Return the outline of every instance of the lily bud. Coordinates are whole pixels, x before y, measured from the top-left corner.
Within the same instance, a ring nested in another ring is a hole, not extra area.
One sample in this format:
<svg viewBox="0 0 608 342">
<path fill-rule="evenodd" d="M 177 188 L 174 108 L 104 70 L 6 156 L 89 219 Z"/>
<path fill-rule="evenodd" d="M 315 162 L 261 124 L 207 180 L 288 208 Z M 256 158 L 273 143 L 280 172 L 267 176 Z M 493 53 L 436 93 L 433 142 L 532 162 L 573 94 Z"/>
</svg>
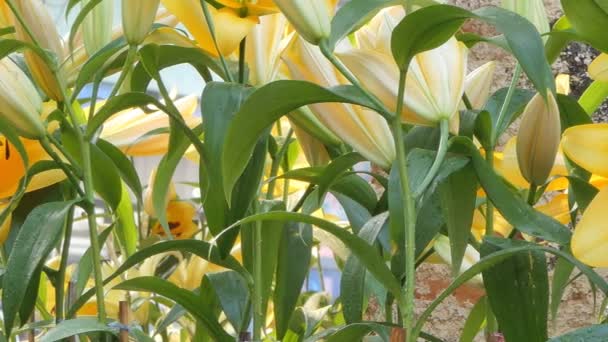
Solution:
<svg viewBox="0 0 608 342">
<path fill-rule="evenodd" d="M 314 45 L 318 45 L 321 40 L 329 37 L 331 29 L 331 18 L 330 13 L 333 8 L 330 8 L 331 3 L 326 0 L 276 0 L 274 1 L 281 11 L 294 27 L 299 34 L 306 40 Z"/>
<path fill-rule="evenodd" d="M 102 0 L 88 13 L 83 22 L 84 45 L 88 54 L 91 56 L 112 41 L 114 2 L 114 0 Z M 82 5 L 84 6 L 92 0 L 85 0 Z"/>
<path fill-rule="evenodd" d="M 149 178 L 148 185 L 143 195 L 144 204 L 144 211 L 151 217 L 157 217 L 154 207 L 153 202 L 153 187 L 157 171 L 155 168 L 152 172 Z M 177 195 L 175 187 L 171 181 L 165 200 L 166 206 L 168 206 L 170 202 L 177 199 Z"/>
<path fill-rule="evenodd" d="M 128 43 L 132 45 L 138 45 L 143 41 L 149 32 L 155 20 L 160 2 L 160 0 L 122 0 L 122 24 L 125 37 Z"/>
<path fill-rule="evenodd" d="M 63 43 L 55 25 L 45 5 L 37 0 L 13 0 L 13 3 L 20 14 L 29 31 L 24 28 L 19 21 L 14 19 L 16 34 L 17 39 L 29 43 L 33 43 L 31 34 L 40 47 L 55 54 L 58 64 L 64 61 L 66 54 Z M 64 100 L 61 89 L 64 82 L 64 78 L 61 71 L 55 76 L 50 66 L 46 64 L 42 58 L 34 52 L 30 50 L 25 50 L 24 54 L 27 65 L 34 79 L 38 85 L 50 99 L 60 102 Z"/>
<path fill-rule="evenodd" d="M 24 73 L 10 58 L 5 58 L 0 61 L 0 117 L 10 124 L 17 132 L 21 136 L 32 139 L 42 138 L 45 134 L 45 128 L 40 117 L 42 109 L 42 101 L 35 87 Z"/>
<path fill-rule="evenodd" d="M 308 106 L 310 109 L 321 122 L 335 134 L 369 160 L 384 168 L 389 168 L 395 157 L 395 148 L 390 129 L 384 119 L 376 113 L 360 107 L 342 103 L 322 103 Z M 297 37 L 282 57 L 289 70 L 292 79 L 310 81 L 325 87 L 330 87 L 345 84 L 345 82 L 329 61 L 324 57 L 319 48 L 308 43 L 301 37 Z"/>
<path fill-rule="evenodd" d="M 547 14 L 544 5 L 543 0 L 502 0 L 502 7 L 518 14 L 524 17 L 534 24 L 538 31 L 542 34 L 549 32 L 550 28 Z"/>
<path fill-rule="evenodd" d="M 544 184 L 549 176 L 554 165 L 560 142 L 561 131 L 560 114 L 558 105 L 552 92 L 549 90 L 546 101 L 540 94 L 535 95 L 525 108 L 519 131 L 517 137 L 517 157 L 520 170 L 524 178 L 531 184 L 540 185 Z"/>
<path fill-rule="evenodd" d="M 330 162 L 330 158 L 327 150 L 324 144 L 301 128 L 297 126 L 297 125 L 290 121 L 294 130 L 296 136 L 299 144 L 303 152 L 306 159 L 310 166 L 322 166 L 326 165 Z"/>
</svg>

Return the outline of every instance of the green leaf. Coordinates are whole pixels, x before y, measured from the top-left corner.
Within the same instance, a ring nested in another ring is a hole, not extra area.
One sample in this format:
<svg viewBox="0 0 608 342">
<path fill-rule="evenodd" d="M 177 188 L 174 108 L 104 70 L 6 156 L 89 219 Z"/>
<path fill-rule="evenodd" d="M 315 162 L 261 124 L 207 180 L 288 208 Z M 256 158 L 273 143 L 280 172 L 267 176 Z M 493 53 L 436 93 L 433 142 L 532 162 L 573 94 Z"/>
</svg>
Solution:
<svg viewBox="0 0 608 342">
<path fill-rule="evenodd" d="M 204 325 L 214 340 L 219 341 L 232 341 L 235 339 L 226 333 L 217 321 L 209 319 L 206 308 L 200 306 L 201 300 L 198 296 L 191 292 L 180 288 L 166 280 L 155 277 L 140 277 L 125 281 L 114 287 L 116 289 L 130 291 L 151 292 L 167 298 L 182 306 L 200 322 Z"/>
<path fill-rule="evenodd" d="M 561 0 L 562 7 L 569 21 L 579 35 L 592 44 L 596 48 L 604 52 L 608 52 L 608 44 L 605 39 L 605 31 L 602 29 L 608 25 L 608 9 L 605 5 L 603 0 Z"/>
<path fill-rule="evenodd" d="M 561 303 L 561 299 L 568 284 L 570 280 L 570 277 L 574 269 L 574 265 L 570 263 L 564 259 L 558 259 L 556 263 L 555 268 L 553 274 L 553 278 L 551 292 L 550 310 L 552 322 L 556 322 L 557 315 L 559 307 Z"/>
<path fill-rule="evenodd" d="M 518 254 L 483 271 L 483 279 L 488 299 L 501 330 L 507 341 L 516 341 L 545 342 L 548 337 L 547 328 L 549 297 L 548 272 L 545 256 L 542 251 L 530 251 Z M 480 252 L 482 256 L 486 256 L 497 251 L 502 250 L 501 246 L 494 245 L 491 240 L 485 240 L 481 247 Z"/>
<path fill-rule="evenodd" d="M 573 191 L 569 195 L 574 197 L 574 199 L 578 205 L 578 210 L 584 212 L 587 207 L 599 192 L 597 188 L 591 184 L 576 176 L 570 176 L 566 178 L 569 180 L 570 189 Z"/>
<path fill-rule="evenodd" d="M 294 311 L 305 280 L 308 273 L 311 259 L 311 252 L 313 241 L 312 226 L 309 224 L 288 222 L 283 229 L 283 235 L 279 247 L 278 260 L 276 272 L 276 281 L 273 304 L 274 303 L 277 337 L 281 341 L 288 330 L 290 320 Z M 274 213 L 267 213 L 268 216 Z"/>
<path fill-rule="evenodd" d="M 335 192 L 331 192 L 338 201 L 342 207 L 349 221 L 351 227 L 357 235 L 361 229 L 367 221 L 368 222 L 372 218 L 371 213 L 364 207 L 360 204 L 349 197 L 342 194 Z"/>
<path fill-rule="evenodd" d="M 527 234 L 549 241 L 556 242 L 563 245 L 570 243 L 572 233 L 563 225 L 554 219 L 535 210 L 524 202 L 522 198 L 512 192 L 506 184 L 504 179 L 495 173 L 488 165 L 470 139 L 466 138 L 453 138 L 453 146 L 459 145 L 467 149 L 472 159 L 473 165 L 476 171 L 478 179 L 484 190 L 497 209 L 505 218 L 510 223 L 520 231 Z"/>
<path fill-rule="evenodd" d="M 464 327 L 460 336 L 459 342 L 472 342 L 482 328 L 484 322 L 485 322 L 488 309 L 487 297 L 484 296 L 478 300 L 471 310 L 465 323 Z"/>
<path fill-rule="evenodd" d="M 143 189 L 138 175 L 133 163 L 125 155 L 122 151 L 107 141 L 99 138 L 96 143 L 97 147 L 112 160 L 118 169 L 121 177 L 124 181 L 134 193 L 138 201 L 141 201 Z"/>
<path fill-rule="evenodd" d="M 227 79 L 219 60 L 211 56 L 198 47 L 185 47 L 173 45 L 162 45 L 150 44 L 143 48 L 145 53 L 154 48 L 156 67 L 160 70 L 173 66 L 183 64 L 190 64 L 206 82 L 211 82 L 212 78 L 209 70 L 211 70 L 223 79 Z M 134 68 L 131 80 L 131 86 L 133 90 L 145 92 L 152 78 L 144 66 L 145 65 L 140 63 Z"/>
<path fill-rule="evenodd" d="M 362 340 L 366 336 L 373 332 L 379 335 L 386 341 L 389 339 L 391 328 L 387 326 L 375 323 L 355 323 L 344 326 L 329 336 L 326 340 L 328 342 L 356 341 Z"/>
<path fill-rule="evenodd" d="M 439 191 L 444 219 L 446 223 L 449 237 L 451 253 L 452 269 L 452 274 L 458 274 L 467 248 L 473 220 L 473 215 L 476 207 L 477 187 L 477 182 L 475 171 L 470 164 L 464 168 L 451 174 L 439 187 Z"/>
<path fill-rule="evenodd" d="M 602 342 L 608 340 L 608 325 L 605 324 L 601 325 L 596 325 L 580 329 L 570 333 L 557 337 L 548 340 L 548 342 Z"/>
<path fill-rule="evenodd" d="M 490 113 L 494 135 L 493 134 L 494 140 L 490 142 L 492 146 L 496 145 L 497 141 L 518 116 L 522 113 L 525 107 L 532 98 L 534 94 L 532 91 L 524 89 L 515 88 L 511 99 L 503 117 L 498 118 L 508 92 L 508 88 L 502 88 L 494 93 L 487 102 L 484 110 Z"/>
<path fill-rule="evenodd" d="M 231 256 L 223 258 L 216 247 L 206 242 L 197 240 L 177 240 L 173 241 L 167 241 L 158 243 L 140 250 L 130 257 L 113 273 L 104 280 L 104 284 L 107 284 L 118 277 L 123 273 L 147 259 L 153 256 L 169 252 L 176 251 L 193 254 L 216 265 L 235 271 L 241 275 L 246 280 L 248 284 L 252 284 L 252 280 L 251 276 L 238 260 Z M 69 310 L 68 316 L 75 314 L 95 293 L 94 289 L 90 289 L 77 300 Z"/>
<path fill-rule="evenodd" d="M 255 147 L 255 143 L 270 126 L 278 119 L 296 109 L 309 104 L 331 102 L 341 102 L 355 104 L 374 109 L 374 107 L 357 88 L 350 86 L 341 86 L 328 89 L 312 83 L 301 81 L 290 81 L 286 80 L 273 82 L 259 89 L 249 96 L 235 116 L 228 129 L 224 143 L 222 158 L 223 182 L 227 199 L 230 200 L 232 190 L 237 180 L 244 170 Z M 378 108 L 374 110 L 381 112 Z"/>
<path fill-rule="evenodd" d="M 319 176 L 318 183 L 319 187 L 318 196 L 320 202 L 335 181 L 336 182 L 337 178 L 351 168 L 356 164 L 365 160 L 360 154 L 352 152 L 341 156 L 333 160 L 332 160 L 330 164 L 326 166 L 324 172 Z"/>
<path fill-rule="evenodd" d="M 233 327 L 235 331 L 239 331 L 245 322 L 249 319 L 247 310 L 249 301 L 249 294 L 247 284 L 239 274 L 233 271 L 226 271 L 228 272 L 211 273 L 204 275 L 203 282 L 209 282 L 209 286 L 215 293 L 225 315 Z M 207 296 L 206 292 L 204 295 Z"/>
<path fill-rule="evenodd" d="M 365 241 L 342 228 L 328 221 L 308 215 L 298 213 L 284 212 L 271 212 L 250 216 L 232 225 L 235 226 L 258 221 L 268 221 L 297 222 L 311 224 L 320 229 L 329 233 L 337 238 L 349 248 L 353 254 L 357 256 L 360 260 L 374 276 L 379 281 L 391 292 L 395 298 L 401 298 L 400 285 L 377 252 L 369 248 L 369 246 Z"/>
<path fill-rule="evenodd" d="M 119 243 L 127 257 L 132 255 L 136 252 L 139 236 L 138 228 L 135 222 L 135 214 L 129 193 L 128 192 L 127 187 L 123 181 L 120 186 L 121 186 L 122 194 L 121 199 L 115 211 L 115 214 L 117 218 L 115 233 L 117 234 Z"/>
<path fill-rule="evenodd" d="M 233 115 L 252 90 L 239 84 L 221 83 L 213 83 L 207 84 L 202 99 L 203 104 L 202 111 L 205 139 L 204 156 L 206 168 L 204 170 L 205 178 L 200 181 L 207 185 L 205 200 L 203 205 L 207 218 L 208 227 L 213 236 L 219 237 L 217 242 L 221 252 L 225 255 L 229 254 L 238 234 L 238 231 L 223 232 L 226 227 L 243 217 L 249 208 L 259 187 L 259 182 L 262 177 L 263 167 L 260 162 L 265 160 L 265 140 L 261 147 L 257 140 L 253 142 L 252 149 L 257 148 L 257 157 L 245 168 L 249 167 L 248 174 L 240 178 L 230 192 L 235 195 L 226 197 L 226 193 L 223 187 L 221 163 L 226 132 L 233 119 Z"/>
<path fill-rule="evenodd" d="M 574 98 L 566 95 L 558 94 L 556 98 L 560 111 L 560 117 L 562 132 L 563 133 L 567 128 L 579 125 L 589 124 L 593 123 L 592 122 L 591 118 Z"/>
<path fill-rule="evenodd" d="M 104 71 L 105 67 L 110 61 L 111 58 L 120 54 L 127 46 L 126 40 L 122 37 L 115 40 L 98 51 L 94 55 L 89 58 L 81 68 L 74 85 L 73 94 L 72 96 L 75 100 L 86 84 L 97 78 L 100 82 L 103 77 L 97 75 L 100 71 Z"/>
<path fill-rule="evenodd" d="M 39 272 L 46 258 L 61 239 L 61 235 L 68 214 L 76 201 L 70 202 L 54 202 L 43 204 L 32 211 L 28 216 L 22 226 L 9 256 L 3 280 L 2 307 L 6 334 L 10 335 L 18 311 L 27 294 L 26 291 L 31 281 L 35 276 L 36 271 Z"/>
<path fill-rule="evenodd" d="M 82 256 L 78 264 L 77 270 L 72 276 L 71 281 L 75 283 L 75 291 L 76 296 L 80 296 L 84 290 L 93 271 L 93 265 L 92 250 L 90 246 Z M 100 245 L 104 245 L 108 237 L 112 231 L 115 225 L 111 225 L 99 234 L 99 241 Z"/>
<path fill-rule="evenodd" d="M 592 116 L 595 112 L 604 102 L 608 96 L 608 82 L 594 81 L 585 91 L 582 95 L 579 100 L 581 106 L 589 116 Z"/>
<path fill-rule="evenodd" d="M 503 33 L 511 51 L 517 59 L 537 90 L 546 98 L 547 89 L 554 92 L 555 86 L 551 70 L 545 57 L 543 42 L 534 25 L 522 17 L 512 12 L 496 7 L 486 7 L 470 12 L 459 7 L 444 5 L 437 5 L 420 9 L 406 16 L 394 30 L 391 44 L 394 58 L 401 70 L 407 70 L 411 61 L 416 54 L 438 47 L 454 35 L 464 22 L 468 19 L 478 19 L 495 26 L 499 31 Z"/>
<path fill-rule="evenodd" d="M 459 287 L 481 272 L 522 252 L 537 251 L 541 251 L 555 255 L 567 260 L 578 267 L 584 274 L 606 294 L 608 294 L 608 283 L 592 269 L 579 261 L 570 254 L 559 250 L 530 243 L 519 243 L 518 245 L 509 247 L 486 256 L 455 279 L 427 308 L 419 317 L 415 327 L 415 332 L 419 333 L 425 323 L 436 308 Z M 492 238 L 485 238 L 491 240 L 494 244 L 505 246 L 508 243 L 512 240 Z"/>
<path fill-rule="evenodd" d="M 84 318 L 79 318 L 63 321 L 43 335 L 40 341 L 43 342 L 49 342 L 60 341 L 68 337 L 96 332 L 100 332 L 109 333 L 113 335 L 117 335 L 117 329 L 111 328 L 107 325 L 99 323 L 96 318 L 88 317 Z"/>
<path fill-rule="evenodd" d="M 342 302 L 344 318 L 347 323 L 358 323 L 362 321 L 363 303 L 365 287 L 366 271 L 365 267 L 356 256 L 350 255 L 342 271 L 342 276 L 340 284 L 340 297 Z M 368 221 L 358 234 L 358 236 L 368 243 L 372 248 L 383 227 L 388 223 L 386 214 L 381 214 Z"/>
</svg>

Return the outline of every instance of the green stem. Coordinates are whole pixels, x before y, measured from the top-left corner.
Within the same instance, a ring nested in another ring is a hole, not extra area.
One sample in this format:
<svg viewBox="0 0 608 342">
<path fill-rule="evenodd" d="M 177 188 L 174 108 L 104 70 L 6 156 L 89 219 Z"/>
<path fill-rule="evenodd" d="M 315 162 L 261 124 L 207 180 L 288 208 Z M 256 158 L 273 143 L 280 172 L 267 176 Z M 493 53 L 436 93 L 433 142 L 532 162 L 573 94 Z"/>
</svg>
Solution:
<svg viewBox="0 0 608 342">
<path fill-rule="evenodd" d="M 374 95 L 367 90 L 342 62 L 335 57 L 328 47 L 326 42 L 322 42 L 320 45 L 321 50 L 324 55 L 349 82 L 360 90 L 376 107 L 379 112 L 386 120 L 390 122 L 394 116 L 400 117 L 401 112 L 403 104 L 401 104 L 401 109 L 394 114 Z"/>
<path fill-rule="evenodd" d="M 262 248 L 263 234 L 261 221 L 256 221 L 254 228 L 254 252 L 253 256 L 254 268 L 253 277 L 254 275 L 253 304 L 254 308 L 253 323 L 253 341 L 261 341 L 261 332 L 264 326 L 263 299 L 263 290 L 262 286 L 263 280 L 263 263 L 262 256 L 263 252 Z M 259 205 L 256 199 L 254 202 L 254 209 L 256 213 L 259 212 Z"/>
<path fill-rule="evenodd" d="M 317 264 L 319 279 L 322 293 L 326 291 L 326 286 L 325 282 L 323 269 L 321 257 L 321 249 L 319 245 L 317 248 Z"/>
<path fill-rule="evenodd" d="M 61 169 L 78 192 L 80 196 L 85 197 L 85 194 L 80 187 L 80 181 L 76 177 L 72 171 L 55 152 L 51 144 L 49 139 L 46 137 L 39 141 L 41 145 L 46 152 Z"/>
<path fill-rule="evenodd" d="M 103 279 L 101 268 L 101 249 L 98 237 L 97 226 L 95 215 L 95 195 L 92 172 L 90 144 L 86 141 L 82 132 L 77 126 L 74 130 L 76 135 L 82 159 L 83 178 L 85 198 L 86 202 L 84 208 L 87 214 L 93 262 L 93 270 L 96 293 L 96 297 L 98 310 L 98 319 L 103 324 L 106 320 L 106 315 L 104 297 Z M 78 122 L 76 114 L 70 104 L 66 104 L 65 106 L 70 118 L 74 124 Z M 62 94 L 64 98 L 69 98 L 66 90 L 61 86 Z"/>
<path fill-rule="evenodd" d="M 538 190 L 538 186 L 537 186 L 533 183 L 531 183 L 529 188 L 527 202 L 530 206 L 534 206 L 536 203 L 536 195 Z"/>
<path fill-rule="evenodd" d="M 278 173 L 281 163 L 284 157 L 287 152 L 289 145 L 289 143 L 294 133 L 293 129 L 290 129 L 285 139 L 285 141 L 281 148 L 276 155 L 272 162 L 270 175 L 269 177 L 270 181 L 267 188 L 266 199 L 271 200 L 274 196 L 274 190 L 276 183 L 276 177 Z"/>
<path fill-rule="evenodd" d="M 471 103 L 469 98 L 466 93 L 463 93 L 462 98 L 464 104 L 468 111 L 469 110 L 474 110 L 472 103 Z"/>
<path fill-rule="evenodd" d="M 403 296 L 399 303 L 403 320 L 403 325 L 406 332 L 406 340 L 414 342 L 418 338 L 412 334 L 414 326 L 414 304 L 415 298 L 414 294 L 415 288 L 415 231 L 416 213 L 413 196 L 410 188 L 407 167 L 407 161 L 400 115 L 402 109 L 405 92 L 405 86 L 407 70 L 401 70 L 400 77 L 396 114 L 391 122 L 397 154 L 397 164 L 401 187 L 400 191 L 404 202 L 403 220 L 405 224 L 405 244 L 404 248 L 405 254 L 405 284 Z"/>
<path fill-rule="evenodd" d="M 56 293 L 55 309 L 56 317 L 56 324 L 60 323 L 64 318 L 64 310 L 65 282 L 67 265 L 68 261 L 70 244 L 72 235 L 74 218 L 74 207 L 70 211 L 66 220 L 64 238 L 60 263 L 57 285 L 55 289 Z"/>
<path fill-rule="evenodd" d="M 494 208 L 493 204 L 486 194 L 486 213 L 485 217 L 486 221 L 486 229 L 485 236 L 494 236 Z M 493 169 L 494 161 L 494 149 L 489 149 L 485 154 L 487 164 Z"/>
<path fill-rule="evenodd" d="M 522 70 L 520 65 L 516 64 L 514 71 L 512 80 L 507 92 L 506 96 L 498 116 L 496 127 L 502 127 L 502 123 L 508 110 L 518 82 L 520 78 Z M 492 147 L 496 146 L 497 141 L 499 137 L 498 134 L 498 130 L 494 129 L 492 132 L 491 141 Z"/>
<path fill-rule="evenodd" d="M 436 157 L 429 171 L 418 188 L 414 194 L 414 198 L 419 198 L 423 194 L 434 179 L 438 172 L 445 158 L 448 149 L 449 135 L 449 121 L 446 119 L 442 119 L 440 122 L 440 129 L 441 133 L 440 142 Z"/>
<path fill-rule="evenodd" d="M 246 44 L 246 37 L 240 42 L 239 51 L 239 78 L 238 82 L 241 84 L 245 84 L 245 74 Z"/>
<path fill-rule="evenodd" d="M 118 79 L 115 84 L 108 98 L 109 99 L 113 98 L 117 94 L 128 75 L 130 74 L 133 67 L 134 62 L 136 61 L 137 57 L 138 45 L 130 45 L 127 54 L 124 65 Z M 90 113 L 89 119 L 93 118 L 93 113 Z"/>
<path fill-rule="evenodd" d="M 232 75 L 229 71 L 227 64 L 223 55 L 222 54 L 216 39 L 215 29 L 212 16 L 210 14 L 206 0 L 200 0 L 204 15 L 206 21 L 217 53 L 219 57 L 220 61 L 226 77 L 229 82 L 234 82 Z"/>
</svg>

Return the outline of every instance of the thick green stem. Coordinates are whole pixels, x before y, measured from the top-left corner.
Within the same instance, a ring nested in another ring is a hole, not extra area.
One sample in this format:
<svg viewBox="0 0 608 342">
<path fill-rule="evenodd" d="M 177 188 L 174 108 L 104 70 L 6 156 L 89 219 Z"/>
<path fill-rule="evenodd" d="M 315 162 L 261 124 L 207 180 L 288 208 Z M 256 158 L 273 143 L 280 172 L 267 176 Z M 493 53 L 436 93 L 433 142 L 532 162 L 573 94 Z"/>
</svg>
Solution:
<svg viewBox="0 0 608 342">
<path fill-rule="evenodd" d="M 321 253 L 321 249 L 320 246 L 317 246 L 317 265 L 319 278 L 321 290 L 323 292 L 327 291 L 326 290 L 326 286 L 324 276 Z"/>
<path fill-rule="evenodd" d="M 64 238 L 60 262 L 57 285 L 55 289 L 56 293 L 55 309 L 56 317 L 56 324 L 60 323 L 64 318 L 64 312 L 65 282 L 67 265 L 68 261 L 70 244 L 72 235 L 74 218 L 74 211 L 73 207 L 70 211 L 66 220 L 65 227 Z"/>
<path fill-rule="evenodd" d="M 96 292 L 96 296 L 98 311 L 98 318 L 101 323 L 105 323 L 106 319 L 104 296 L 103 280 L 101 268 L 101 249 L 98 236 L 96 219 L 95 214 L 95 193 L 93 183 L 90 146 L 89 142 L 85 140 L 84 136 L 79 127 L 74 128 L 80 150 L 82 160 L 83 178 L 85 198 L 86 202 L 84 206 L 87 216 L 91 246 L 91 253 L 93 260 L 93 272 Z M 70 104 L 65 104 L 66 110 L 74 124 L 78 122 L 76 114 Z M 64 98 L 68 98 L 66 90 L 61 88 Z"/>
<path fill-rule="evenodd" d="M 360 90 L 376 107 L 379 112 L 386 120 L 390 122 L 394 116 L 396 117 L 400 117 L 401 111 L 400 109 L 395 115 L 374 95 L 368 91 L 341 61 L 337 59 L 327 46 L 326 42 L 322 42 L 320 46 L 321 51 L 324 55 L 349 82 Z M 402 103 L 401 108 L 402 110 Z"/>
<path fill-rule="evenodd" d="M 241 84 L 245 84 L 245 64 L 246 44 L 246 38 L 242 38 L 244 39 L 240 42 L 239 49 L 239 78 L 238 82 Z"/>
<path fill-rule="evenodd" d="M 442 119 L 440 122 L 440 129 L 441 133 L 440 142 L 436 157 L 429 171 L 418 188 L 414 194 L 414 198 L 419 198 L 423 194 L 434 179 L 438 172 L 445 158 L 448 149 L 449 135 L 449 121 L 446 119 Z"/>
<path fill-rule="evenodd" d="M 397 108 L 396 114 L 391 123 L 397 154 L 397 160 L 396 160 L 401 187 L 400 191 L 404 204 L 403 218 L 405 233 L 405 284 L 402 299 L 399 303 L 403 320 L 403 326 L 406 332 L 406 341 L 416 341 L 417 337 L 412 334 L 414 326 L 415 276 L 415 238 L 416 234 L 415 230 L 416 214 L 413 195 L 410 188 L 407 167 L 407 161 L 400 115 L 398 115 L 402 109 L 405 92 L 406 70 L 402 70 L 400 74 Z"/>
<path fill-rule="evenodd" d="M 534 206 L 536 203 L 536 198 L 538 187 L 533 183 L 531 183 L 528 191 L 528 195 L 527 202 L 530 206 Z"/>
</svg>

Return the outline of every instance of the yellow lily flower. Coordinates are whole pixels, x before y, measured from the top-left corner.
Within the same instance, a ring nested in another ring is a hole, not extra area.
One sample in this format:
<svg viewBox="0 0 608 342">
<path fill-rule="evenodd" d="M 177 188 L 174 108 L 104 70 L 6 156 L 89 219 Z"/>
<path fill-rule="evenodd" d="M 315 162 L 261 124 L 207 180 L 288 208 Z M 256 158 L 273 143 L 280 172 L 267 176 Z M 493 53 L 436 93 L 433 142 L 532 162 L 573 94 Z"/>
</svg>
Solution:
<svg viewBox="0 0 608 342">
<path fill-rule="evenodd" d="M 551 217 L 564 224 L 570 223 L 570 212 L 568 198 L 568 194 L 558 194 L 548 202 L 544 204 L 535 205 L 535 209 L 544 214 Z M 486 222 L 484 215 L 485 211 L 476 210 L 474 214 L 473 222 L 471 230 L 477 240 L 481 240 L 485 234 Z M 494 232 L 499 234 L 504 237 L 508 237 L 513 230 L 513 226 L 498 212 L 494 210 Z"/>
<path fill-rule="evenodd" d="M 451 120 L 458 111 L 465 88 L 465 81 L 467 61 L 467 47 L 452 37 L 448 42 L 437 48 L 417 55 L 410 65 L 406 82 L 406 94 L 404 100 L 403 120 L 413 124 L 435 125 L 442 119 Z M 345 42 L 337 48 L 337 54 L 344 63 L 363 83 L 375 95 L 392 111 L 396 110 L 397 95 L 399 80 L 399 71 L 390 51 L 390 33 L 394 25 L 406 14 L 400 6 L 383 9 L 366 27 L 357 32 L 356 36 L 359 46 L 354 48 Z"/>
<path fill-rule="evenodd" d="M 544 184 L 549 176 L 554 165 L 559 147 L 561 131 L 560 112 L 554 95 L 550 91 L 546 100 L 539 94 L 535 95 L 525 108 L 517 138 L 517 143 L 516 147 L 518 163 L 523 176 L 527 181 L 536 185 Z"/>
<path fill-rule="evenodd" d="M 384 168 L 389 168 L 395 157 L 395 149 L 390 129 L 384 119 L 372 111 L 355 106 L 341 103 L 325 103 L 308 106 L 320 121 L 335 134 L 366 158 Z M 319 48 L 308 43 L 302 37 L 297 37 L 283 56 L 283 60 L 288 68 L 292 79 L 310 81 L 326 87 L 337 86 L 346 83 L 332 65 L 322 54 Z"/>
<path fill-rule="evenodd" d="M 194 290 L 200 288 L 201 281 L 205 274 L 221 272 L 225 270 L 224 268 L 209 262 L 197 256 L 193 255 L 190 259 L 181 261 L 173 273 L 169 276 L 168 280 L 181 288 L 189 290 Z M 242 262 L 242 256 L 240 244 L 238 244 L 231 250 L 231 255 Z"/>
<path fill-rule="evenodd" d="M 12 214 L 9 214 L 5 220 L 0 225 L 0 246 L 4 244 L 6 241 L 10 232 L 10 230 L 12 222 Z M 0 213 L 1 213 L 7 208 L 8 204 L 9 203 L 0 203 Z"/>
<path fill-rule="evenodd" d="M 4 28 L 8 27 L 13 26 L 12 16 L 11 11 L 5 0 L 0 0 L 0 28 Z"/>
<path fill-rule="evenodd" d="M 604 186 L 587 208 L 576 227 L 572 240 L 571 247 L 574 256 L 583 262 L 594 267 L 608 267 L 608 230 L 605 223 L 606 219 L 605 212 L 608 205 L 608 187 Z M 564 153 L 578 165 L 599 176 L 608 178 L 608 164 L 606 160 L 608 155 L 608 124 L 588 124 L 569 128 L 564 133 L 562 139 L 562 146 Z"/>
<path fill-rule="evenodd" d="M 167 207 L 167 219 L 171 233 L 174 238 L 179 240 L 188 239 L 195 235 L 199 229 L 197 224 L 195 223 L 197 219 L 197 211 L 195 206 L 191 202 L 174 200 L 170 202 Z M 157 236 L 164 237 L 166 236 L 165 230 L 160 223 L 156 223 L 151 230 L 152 234 Z"/>
<path fill-rule="evenodd" d="M 594 80 L 601 81 L 605 82 L 608 81 L 608 54 L 602 53 L 589 65 L 588 70 L 590 77 Z"/>
<path fill-rule="evenodd" d="M 133 156 L 140 156 L 159 155 L 165 153 L 168 145 L 169 134 L 165 133 L 148 136 L 146 134 L 157 129 L 169 127 L 169 118 L 163 111 L 157 111 L 153 113 L 147 114 L 140 108 L 132 109 L 116 114 L 105 123 L 101 134 L 101 138 L 107 140 L 122 150 L 128 155 Z M 194 127 L 201 123 L 201 118 L 194 115 L 198 104 L 197 98 L 193 95 L 175 101 L 176 106 L 189 127 Z"/>
<path fill-rule="evenodd" d="M 0 135 L 0 170 L 2 170 L 2 177 L 0 177 L 0 199 L 13 196 L 18 187 L 20 181 L 26 173 L 21 157 L 14 146 L 5 138 Z M 61 170 L 50 170 L 36 175 L 31 179 L 27 189 L 28 192 L 37 190 L 52 185 L 66 178 Z M 39 161 L 51 159 L 40 145 L 38 141 L 22 139 L 31 166 Z"/>
<path fill-rule="evenodd" d="M 239 10 L 246 15 L 260 16 L 275 13 L 279 11 L 275 4 L 273 0 L 215 0 L 220 4 L 233 9 Z"/>
<path fill-rule="evenodd" d="M 157 217 L 153 204 L 153 186 L 157 171 L 158 170 L 154 169 L 151 174 L 149 178 L 148 185 L 143 195 L 143 200 L 144 212 L 151 217 Z M 166 197 L 165 202 L 165 206 L 168 206 L 169 202 L 176 200 L 178 198 L 174 183 L 171 181 Z"/>
<path fill-rule="evenodd" d="M 218 10 L 212 6 L 208 6 L 209 11 L 213 20 L 218 45 L 221 54 L 227 56 L 236 50 L 243 38 L 247 36 L 258 22 L 258 18 L 254 16 L 250 17 L 241 18 L 233 8 L 227 7 Z M 217 55 L 217 51 L 215 47 L 199 0 L 162 0 L 163 5 L 180 20 L 192 35 L 197 42 L 200 48 L 213 55 Z"/>
<path fill-rule="evenodd" d="M 63 43 L 55 25 L 45 5 L 33 0 L 13 0 L 13 3 L 33 37 L 40 46 L 42 48 L 55 54 L 59 61 L 64 61 L 66 54 Z M 56 101 L 64 101 L 61 89 L 64 76 L 59 73 L 59 81 L 49 66 L 45 63 L 41 57 L 31 50 L 24 50 L 25 59 L 35 81 L 48 97 Z M 29 43 L 34 43 L 28 32 L 19 21 L 13 18 L 15 24 L 16 36 L 19 40 Z"/>
</svg>

